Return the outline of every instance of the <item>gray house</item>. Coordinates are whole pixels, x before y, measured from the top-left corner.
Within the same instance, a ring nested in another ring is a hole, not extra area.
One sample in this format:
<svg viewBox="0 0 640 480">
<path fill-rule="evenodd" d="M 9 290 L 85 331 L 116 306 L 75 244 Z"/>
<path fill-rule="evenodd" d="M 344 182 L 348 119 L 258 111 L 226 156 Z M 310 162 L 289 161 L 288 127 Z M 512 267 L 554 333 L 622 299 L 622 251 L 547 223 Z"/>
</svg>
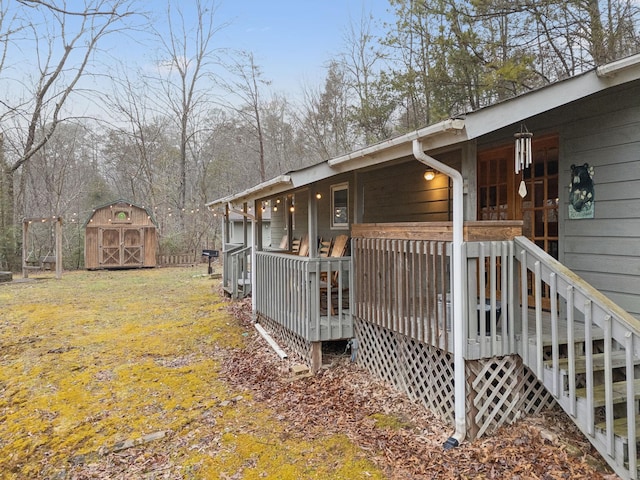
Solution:
<svg viewBox="0 0 640 480">
<path fill-rule="evenodd" d="M 261 225 L 263 208 L 271 211 L 271 237 L 285 240 L 276 248 L 267 248 L 257 228 L 240 250 L 225 249 L 225 285 L 250 284 L 255 319 L 315 370 L 322 364 L 322 343 L 357 338 L 356 362 L 402 390 L 451 423 L 453 433 L 446 446 L 489 433 L 527 413 L 536 412 L 554 402 L 560 405 L 622 478 L 638 478 L 637 464 L 640 332 L 640 56 L 633 56 L 526 94 L 273 179 L 242 192 L 212 202 L 209 208 L 243 212 L 250 221 Z M 293 252 L 297 240 L 309 242 L 306 256 Z M 331 249 L 344 234 L 350 237 L 349 247 Z M 247 261 L 234 262 L 238 254 Z"/>
</svg>

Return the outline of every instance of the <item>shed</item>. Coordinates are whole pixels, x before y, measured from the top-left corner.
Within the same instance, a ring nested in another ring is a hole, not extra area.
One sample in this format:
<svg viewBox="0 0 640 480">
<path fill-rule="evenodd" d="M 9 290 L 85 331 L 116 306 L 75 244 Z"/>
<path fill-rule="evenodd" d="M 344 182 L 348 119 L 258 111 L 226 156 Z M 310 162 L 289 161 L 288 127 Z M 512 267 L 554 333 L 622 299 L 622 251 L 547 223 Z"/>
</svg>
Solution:
<svg viewBox="0 0 640 480">
<path fill-rule="evenodd" d="M 143 206 L 121 199 L 95 208 L 85 223 L 85 267 L 89 270 L 104 269 L 155 267 L 158 242 L 157 223 L 149 210 Z"/>
</svg>

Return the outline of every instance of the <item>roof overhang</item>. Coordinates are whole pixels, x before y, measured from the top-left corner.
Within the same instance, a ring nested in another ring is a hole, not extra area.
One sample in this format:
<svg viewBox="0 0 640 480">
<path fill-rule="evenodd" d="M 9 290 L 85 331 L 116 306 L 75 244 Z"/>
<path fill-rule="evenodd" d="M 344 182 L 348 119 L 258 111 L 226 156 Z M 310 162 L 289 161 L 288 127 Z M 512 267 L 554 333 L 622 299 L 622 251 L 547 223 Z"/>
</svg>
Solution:
<svg viewBox="0 0 640 480">
<path fill-rule="evenodd" d="M 640 53 L 617 61 L 606 64 L 588 72 L 542 87 L 538 89 L 487 107 L 480 109 L 468 114 L 465 119 L 468 138 L 473 139 L 532 117 L 619 85 L 640 79 Z"/>
<path fill-rule="evenodd" d="M 290 172 L 236 194 L 219 199 L 207 204 L 210 209 L 228 204 L 232 206 L 302 188 L 338 174 L 365 168 L 413 155 L 413 140 L 419 140 L 426 151 L 433 151 L 463 143 L 540 114 L 568 104 L 572 102 L 615 86 L 640 79 L 640 53 L 599 67 L 583 74 L 563 80 L 502 102 L 468 113 L 465 117 L 448 119 L 421 129 L 368 146 L 309 167 Z"/>
<path fill-rule="evenodd" d="M 290 189 L 292 184 L 290 175 L 281 175 L 238 193 L 223 197 L 206 204 L 209 209 L 214 209 L 217 207 L 224 206 L 228 204 L 238 204 L 246 202 L 253 199 L 269 195 L 276 195 Z"/>
</svg>

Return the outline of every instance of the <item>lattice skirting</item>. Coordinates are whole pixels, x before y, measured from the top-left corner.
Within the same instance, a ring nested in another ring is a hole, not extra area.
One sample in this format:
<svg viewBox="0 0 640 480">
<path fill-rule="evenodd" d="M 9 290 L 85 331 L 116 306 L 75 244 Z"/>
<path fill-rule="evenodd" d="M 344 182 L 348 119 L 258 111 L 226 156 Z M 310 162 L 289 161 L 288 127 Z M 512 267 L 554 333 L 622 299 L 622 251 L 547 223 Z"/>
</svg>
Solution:
<svg viewBox="0 0 640 480">
<path fill-rule="evenodd" d="M 447 422 L 454 424 L 453 358 L 451 354 L 374 324 L 355 318 L 355 332 L 358 342 L 357 363 L 379 378 L 383 379 L 421 404 Z"/>
<path fill-rule="evenodd" d="M 292 332 L 280 324 L 262 315 L 258 315 L 258 321 L 280 345 L 284 347 L 288 354 L 293 356 L 304 364 L 311 365 L 311 343 L 298 335 Z"/>
<path fill-rule="evenodd" d="M 357 363 L 417 401 L 454 427 L 454 367 L 452 354 L 376 325 L 359 319 L 355 319 L 355 331 L 358 343 Z M 514 355 L 466 362 L 467 396 L 467 432 L 470 439 L 494 432 L 500 426 L 512 423 L 523 415 L 537 413 L 555 403 L 552 396 L 522 362 L 519 356 Z"/>
</svg>

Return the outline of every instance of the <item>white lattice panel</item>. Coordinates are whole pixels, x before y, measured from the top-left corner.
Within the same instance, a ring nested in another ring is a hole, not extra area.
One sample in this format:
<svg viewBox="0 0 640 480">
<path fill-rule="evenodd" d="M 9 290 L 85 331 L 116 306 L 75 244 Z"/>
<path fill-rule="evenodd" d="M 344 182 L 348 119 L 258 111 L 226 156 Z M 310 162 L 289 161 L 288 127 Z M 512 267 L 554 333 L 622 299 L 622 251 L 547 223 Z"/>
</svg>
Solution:
<svg viewBox="0 0 640 480">
<path fill-rule="evenodd" d="M 443 351 L 377 325 L 356 319 L 355 324 L 356 333 L 359 343 L 357 363 L 405 393 L 412 399 L 418 401 L 431 411 L 439 416 L 444 420 L 453 424 L 454 417 L 453 364 L 451 356 Z"/>
<path fill-rule="evenodd" d="M 354 327 L 359 343 L 357 363 L 379 378 L 384 380 L 423 405 L 453 426 L 455 414 L 454 407 L 454 368 L 452 354 L 443 351 L 377 325 L 356 318 Z M 467 394 L 467 431 L 472 439 L 490 433 L 503 425 L 509 424 L 526 414 L 536 414 L 555 403 L 552 396 L 516 355 L 466 362 Z"/>
</svg>

